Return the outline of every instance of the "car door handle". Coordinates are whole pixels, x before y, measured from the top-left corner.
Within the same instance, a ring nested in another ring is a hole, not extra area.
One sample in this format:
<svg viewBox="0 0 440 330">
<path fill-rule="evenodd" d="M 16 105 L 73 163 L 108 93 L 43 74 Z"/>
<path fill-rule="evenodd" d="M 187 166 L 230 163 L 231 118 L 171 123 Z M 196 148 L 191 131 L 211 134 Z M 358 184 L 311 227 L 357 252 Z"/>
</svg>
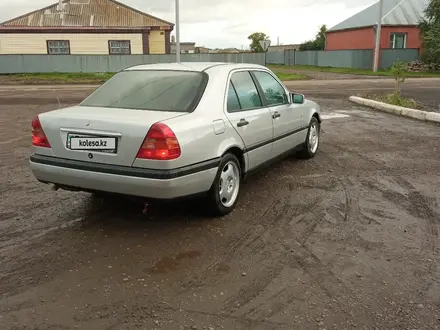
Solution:
<svg viewBox="0 0 440 330">
<path fill-rule="evenodd" d="M 275 119 L 281 117 L 281 116 L 282 115 L 277 112 L 275 112 L 272 117 L 274 118 L 272 119 Z"/>
<path fill-rule="evenodd" d="M 238 127 L 242 127 L 247 125 L 250 123 L 244 119 L 241 119 L 237 124 Z"/>
</svg>

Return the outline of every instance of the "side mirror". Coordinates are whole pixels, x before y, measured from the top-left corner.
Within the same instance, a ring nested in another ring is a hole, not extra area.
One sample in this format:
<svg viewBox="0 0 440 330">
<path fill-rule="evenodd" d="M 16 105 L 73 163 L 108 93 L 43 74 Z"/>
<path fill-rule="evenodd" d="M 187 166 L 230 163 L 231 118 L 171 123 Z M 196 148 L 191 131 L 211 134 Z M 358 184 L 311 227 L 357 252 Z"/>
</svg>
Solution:
<svg viewBox="0 0 440 330">
<path fill-rule="evenodd" d="M 303 94 L 293 93 L 291 93 L 291 99 L 293 104 L 303 104 L 305 98 Z"/>
</svg>

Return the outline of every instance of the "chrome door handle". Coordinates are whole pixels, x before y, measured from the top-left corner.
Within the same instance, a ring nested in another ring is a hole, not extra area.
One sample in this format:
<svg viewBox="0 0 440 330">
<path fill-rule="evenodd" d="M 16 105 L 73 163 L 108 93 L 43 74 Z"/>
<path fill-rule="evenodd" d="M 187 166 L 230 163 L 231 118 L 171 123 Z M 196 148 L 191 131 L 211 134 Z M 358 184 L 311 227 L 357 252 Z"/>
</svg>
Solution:
<svg viewBox="0 0 440 330">
<path fill-rule="evenodd" d="M 245 126 L 249 124 L 249 122 L 244 119 L 242 119 L 237 123 L 237 127 L 241 127 Z"/>
<path fill-rule="evenodd" d="M 281 117 L 281 115 L 277 112 L 275 112 L 272 117 L 274 119 Z"/>
</svg>

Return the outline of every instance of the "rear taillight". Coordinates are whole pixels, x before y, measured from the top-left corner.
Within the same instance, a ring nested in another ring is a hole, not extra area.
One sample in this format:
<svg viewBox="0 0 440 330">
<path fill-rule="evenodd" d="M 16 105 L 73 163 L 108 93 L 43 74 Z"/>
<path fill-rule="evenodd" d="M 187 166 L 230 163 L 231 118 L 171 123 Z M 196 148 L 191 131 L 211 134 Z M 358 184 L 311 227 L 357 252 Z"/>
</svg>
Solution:
<svg viewBox="0 0 440 330">
<path fill-rule="evenodd" d="M 50 144 L 44 132 L 38 116 L 34 116 L 36 117 L 32 120 L 32 142 L 34 146 L 47 148 L 51 148 Z"/>
<path fill-rule="evenodd" d="M 162 123 L 155 123 L 150 129 L 139 150 L 136 158 L 144 159 L 159 160 L 171 160 L 180 157 L 181 151 L 179 143 L 173 131 L 166 125 Z"/>
</svg>

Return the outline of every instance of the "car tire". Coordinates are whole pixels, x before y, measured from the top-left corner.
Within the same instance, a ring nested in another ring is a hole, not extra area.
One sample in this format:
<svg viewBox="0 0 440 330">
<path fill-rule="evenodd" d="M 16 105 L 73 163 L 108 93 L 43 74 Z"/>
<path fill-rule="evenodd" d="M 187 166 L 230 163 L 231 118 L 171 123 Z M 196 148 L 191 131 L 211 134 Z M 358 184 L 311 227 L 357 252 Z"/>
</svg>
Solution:
<svg viewBox="0 0 440 330">
<path fill-rule="evenodd" d="M 233 211 L 237 203 L 240 191 L 242 180 L 242 171 L 240 163 L 235 155 L 228 153 L 223 156 L 220 162 L 216 176 L 207 197 L 208 199 L 208 210 L 211 215 L 218 216 L 223 216 L 228 214 Z"/>
<path fill-rule="evenodd" d="M 306 140 L 302 148 L 298 153 L 298 157 L 305 159 L 310 159 L 314 157 L 318 151 L 320 139 L 320 123 L 316 117 L 312 117 L 308 129 Z"/>
</svg>

